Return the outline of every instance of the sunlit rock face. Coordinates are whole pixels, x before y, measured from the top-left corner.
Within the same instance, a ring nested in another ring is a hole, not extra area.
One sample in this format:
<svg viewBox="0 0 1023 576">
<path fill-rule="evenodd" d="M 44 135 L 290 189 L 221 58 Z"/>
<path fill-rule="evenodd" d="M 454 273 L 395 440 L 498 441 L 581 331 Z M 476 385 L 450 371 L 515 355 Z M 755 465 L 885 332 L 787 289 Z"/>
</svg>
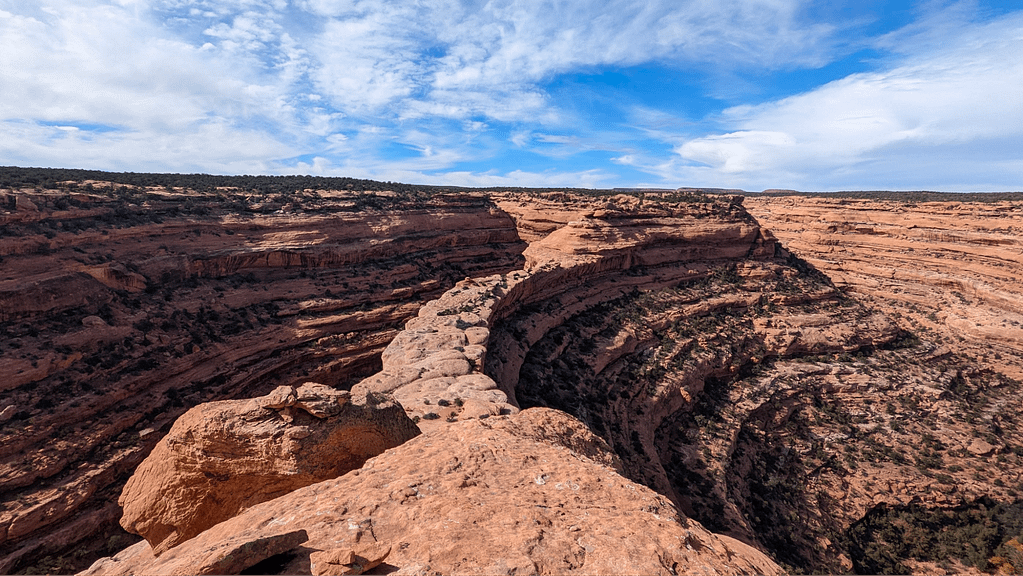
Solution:
<svg viewBox="0 0 1023 576">
<path fill-rule="evenodd" d="M 944 299 L 950 286 L 976 286 L 976 301 L 953 310 L 907 298 L 908 284 L 886 293 L 874 289 L 916 265 L 911 250 L 882 252 L 878 245 L 852 241 L 840 260 L 854 262 L 863 253 L 856 282 L 819 254 L 847 234 L 878 235 L 837 225 L 817 242 L 804 235 L 831 218 L 823 201 L 816 220 L 797 223 L 803 200 L 674 194 L 610 195 L 536 191 L 459 194 L 305 192 L 285 203 L 221 192 L 185 209 L 186 196 L 161 190 L 143 196 L 83 195 L 60 210 L 47 194 L 29 195 L 33 207 L 7 212 L 7 239 L 22 250 L 3 262 L 37 263 L 36 281 L 6 276 L 0 295 L 12 302 L 3 324 L 19 346 L 2 349 L 15 378 L 4 432 L 18 446 L 5 459 L 22 477 L 7 525 L 23 527 L 5 542 L 6 566 L 26 566 L 84 536 L 118 534 L 116 500 L 126 480 L 185 409 L 205 401 L 251 398 L 310 385 L 400 408 L 422 433 L 339 476 L 241 504 L 219 524 L 200 526 L 166 546 L 141 542 L 93 565 L 92 574 L 238 572 L 356 573 L 373 561 L 400 573 L 622 572 L 681 573 L 703 564 L 716 573 L 857 572 L 964 569 L 996 556 L 999 542 L 968 557 L 940 559 L 898 552 L 879 536 L 893 522 L 903 527 L 940 517 L 1008 519 L 1016 503 L 1019 476 L 1019 339 L 996 330 L 957 334 L 956 323 L 981 309 L 1011 312 L 1018 295 L 1011 242 L 968 241 L 957 257 L 986 264 L 942 268 L 943 281 L 914 283 L 914 291 Z M 147 222 L 66 233 L 43 223 L 78 209 L 146 214 Z M 937 254 L 967 236 L 1012 229 L 1014 204 L 979 213 L 969 232 L 922 235 Z M 126 490 L 121 500 L 139 519 L 162 504 Z M 155 255 L 132 250 L 150 240 L 127 240 L 133 227 L 159 238 Z M 921 224 L 907 218 L 903 232 L 894 221 L 884 233 L 892 238 L 915 237 Z M 80 262 L 94 241 L 115 252 L 111 260 Z M 69 517 L 82 518 L 75 531 L 53 528 Z M 62 245 L 56 240 L 89 233 L 89 242 Z M 38 390 L 63 390 L 48 407 Z M 499 554 L 470 555 L 461 541 Z M 90 374 L 107 387 L 91 393 Z M 999 246 L 998 258 L 976 247 Z"/>
<path fill-rule="evenodd" d="M 537 408 L 506 416 L 451 422 L 368 461 L 363 468 L 332 480 L 324 481 L 258 505 L 156 556 L 144 541 L 113 557 L 98 561 L 84 574 L 203 574 L 248 550 L 265 550 L 261 544 L 299 533 L 305 536 L 284 552 L 251 554 L 241 569 L 275 558 L 277 571 L 286 574 L 329 573 L 316 564 L 325 555 L 357 554 L 361 547 L 390 551 L 383 560 L 385 569 L 400 574 L 466 574 L 541 573 L 556 574 L 631 573 L 782 574 L 781 570 L 766 555 L 733 538 L 716 535 L 678 513 L 668 499 L 621 476 L 616 455 L 578 420 L 560 411 Z"/>
<path fill-rule="evenodd" d="M 227 400 L 200 404 L 180 417 L 127 483 L 118 501 L 124 511 L 120 523 L 126 530 L 145 537 L 157 555 L 252 506 L 323 480 L 331 479 L 362 466 L 366 460 L 415 437 L 420 432 L 398 404 L 371 396 L 352 394 L 315 383 L 303 383 L 300 387 L 280 386 L 268 395 L 249 400 Z"/>
<path fill-rule="evenodd" d="M 917 200 L 889 194 L 878 198 L 819 198 L 794 196 L 747 198 L 748 209 L 790 247 L 848 292 L 893 316 L 901 317 L 918 332 L 931 333 L 934 339 L 957 351 L 982 358 L 990 367 L 1018 379 L 1023 378 L 1019 357 L 1023 349 L 1023 215 L 1023 203 L 995 196 L 989 201 L 956 201 L 956 194 L 926 195 Z"/>
<path fill-rule="evenodd" d="M 281 196 L 232 189 L 201 193 L 191 190 L 112 188 L 96 184 L 71 190 L 0 192 L 18 200 L 19 209 L 0 211 L 0 463 L 0 493 L 5 503 L 0 512 L 0 573 L 12 572 L 50 556 L 50 571 L 67 572 L 92 555 L 112 552 L 132 539 L 116 525 L 121 513 L 116 501 L 126 479 L 184 411 L 205 401 L 260 396 L 278 387 L 311 381 L 343 389 L 379 368 L 381 351 L 419 307 L 463 278 L 520 269 L 524 247 L 511 218 L 482 195 L 434 196 L 319 191 L 299 192 Z"/>
</svg>

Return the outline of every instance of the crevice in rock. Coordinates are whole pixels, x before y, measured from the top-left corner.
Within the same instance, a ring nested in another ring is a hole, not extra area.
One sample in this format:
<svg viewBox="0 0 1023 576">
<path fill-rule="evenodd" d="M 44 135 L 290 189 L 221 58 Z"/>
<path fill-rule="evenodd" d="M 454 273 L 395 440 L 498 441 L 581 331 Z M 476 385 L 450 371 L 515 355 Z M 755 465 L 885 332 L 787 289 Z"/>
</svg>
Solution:
<svg viewBox="0 0 1023 576">
<path fill-rule="evenodd" d="M 289 551 L 268 557 L 251 566 L 240 571 L 238 574 L 243 575 L 258 575 L 285 574 L 285 568 L 299 557 L 298 553 Z"/>
</svg>

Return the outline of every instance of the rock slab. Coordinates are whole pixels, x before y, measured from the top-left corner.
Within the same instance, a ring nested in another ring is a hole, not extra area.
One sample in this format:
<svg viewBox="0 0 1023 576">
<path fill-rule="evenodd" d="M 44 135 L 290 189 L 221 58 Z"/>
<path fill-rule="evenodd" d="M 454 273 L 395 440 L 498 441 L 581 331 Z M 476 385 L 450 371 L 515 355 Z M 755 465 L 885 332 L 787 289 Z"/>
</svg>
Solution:
<svg viewBox="0 0 1023 576">
<path fill-rule="evenodd" d="M 254 506 L 156 557 L 144 542 L 93 565 L 84 575 L 197 573 L 204 565 L 200 558 L 220 556 L 220 551 L 275 534 L 304 530 L 309 539 L 288 553 L 295 557 L 280 569 L 285 573 L 321 573 L 357 564 L 365 549 L 390 550 L 379 569 L 398 574 L 782 574 L 782 570 L 765 555 L 740 541 L 712 533 L 680 513 L 668 499 L 621 476 L 619 460 L 606 443 L 578 420 L 557 410 L 534 408 L 509 416 L 458 422 L 423 435 L 367 461 L 363 468 Z"/>
<path fill-rule="evenodd" d="M 416 436 L 420 432 L 397 403 L 371 395 L 355 396 L 320 384 L 306 383 L 298 387 L 281 386 L 268 395 L 250 400 L 224 401 L 203 404 L 185 412 L 126 484 L 119 501 L 125 511 L 120 524 L 127 530 L 145 537 L 158 555 L 251 506 L 323 480 L 337 477 L 362 465 L 365 460 Z"/>
</svg>

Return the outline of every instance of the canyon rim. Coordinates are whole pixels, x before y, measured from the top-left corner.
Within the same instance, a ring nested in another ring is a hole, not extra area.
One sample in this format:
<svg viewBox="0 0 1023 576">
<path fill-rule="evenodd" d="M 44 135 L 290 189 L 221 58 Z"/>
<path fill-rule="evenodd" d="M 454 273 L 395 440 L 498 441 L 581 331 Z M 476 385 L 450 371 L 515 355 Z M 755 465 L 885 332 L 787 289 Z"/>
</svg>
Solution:
<svg viewBox="0 0 1023 576">
<path fill-rule="evenodd" d="M 1019 429 L 1023 348 L 1023 196 L 916 193 L 798 194 L 703 190 L 458 189 L 311 177 L 215 177 L 4 169 L 0 199 L 0 573 L 175 574 L 208 573 L 404 574 L 721 573 L 1007 573 L 1023 570 L 1023 434 Z"/>
</svg>

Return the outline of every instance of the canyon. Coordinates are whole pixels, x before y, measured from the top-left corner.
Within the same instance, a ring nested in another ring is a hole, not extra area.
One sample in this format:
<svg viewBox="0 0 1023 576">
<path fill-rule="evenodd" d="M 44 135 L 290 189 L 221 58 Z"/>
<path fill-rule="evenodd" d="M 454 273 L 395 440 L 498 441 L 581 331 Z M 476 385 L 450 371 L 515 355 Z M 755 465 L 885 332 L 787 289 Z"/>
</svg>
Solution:
<svg viewBox="0 0 1023 576">
<path fill-rule="evenodd" d="M 302 188 L 275 194 L 227 186 L 204 189 L 119 182 L 106 179 L 0 191 L 0 325 L 5 333 L 0 348 L 0 572 L 175 573 L 359 573 L 377 555 L 372 574 L 605 572 L 818 573 L 952 572 L 1022 568 L 1012 543 L 1020 534 L 1023 440 L 1018 424 L 1023 363 L 1023 245 L 1018 224 L 1023 198 L 973 202 L 801 195 L 541 190 L 436 190 L 394 186 Z M 200 457 L 207 449 L 184 451 L 198 481 L 152 480 L 174 444 L 178 418 L 223 444 L 221 430 L 248 430 L 239 424 L 204 426 L 214 401 L 240 402 L 228 412 L 264 434 L 270 424 L 305 443 L 315 391 L 340 406 L 400 406 L 400 438 L 318 476 L 287 472 L 286 489 L 264 478 L 299 466 L 276 446 L 266 467 Z M 244 490 L 226 481 L 244 469 L 265 492 L 166 542 L 121 517 L 144 516 L 179 486 L 221 498 Z M 923 520 L 946 526 L 944 548 L 924 542 Z M 895 524 L 916 540 L 886 537 Z"/>
</svg>

